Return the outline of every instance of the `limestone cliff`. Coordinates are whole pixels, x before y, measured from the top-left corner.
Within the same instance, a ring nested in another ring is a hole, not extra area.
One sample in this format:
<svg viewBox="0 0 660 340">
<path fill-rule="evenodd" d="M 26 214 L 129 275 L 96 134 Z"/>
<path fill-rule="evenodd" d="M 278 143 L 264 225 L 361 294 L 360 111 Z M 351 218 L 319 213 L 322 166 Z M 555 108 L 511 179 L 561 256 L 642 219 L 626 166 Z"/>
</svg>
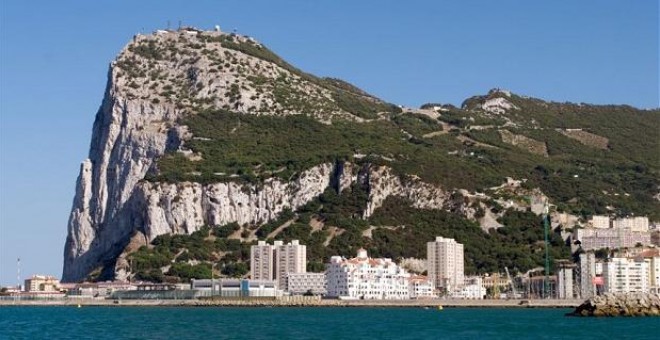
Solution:
<svg viewBox="0 0 660 340">
<path fill-rule="evenodd" d="M 332 97 L 332 85 L 321 86 L 276 57 L 251 38 L 217 32 L 205 32 L 193 29 L 183 29 L 178 31 L 159 31 L 151 35 L 136 35 L 111 64 L 104 98 L 95 120 L 88 158 L 82 163 L 69 223 L 64 255 L 63 281 L 79 281 L 98 269 L 113 270 L 115 261 L 134 233 L 141 232 L 150 240 L 163 233 L 190 233 L 203 225 L 216 225 L 230 222 L 247 223 L 263 223 L 275 217 L 282 209 L 299 207 L 324 191 L 336 175 L 342 188 L 356 180 L 356 175 L 338 173 L 336 164 L 320 164 L 304 172 L 293 182 L 271 179 L 259 185 L 248 186 L 232 182 L 205 184 L 195 183 L 152 183 L 143 180 L 148 172 L 154 170 L 155 161 L 165 153 L 177 151 L 190 154 L 183 144 L 193 136 L 177 121 L 192 112 L 206 108 L 222 108 L 246 114 L 292 115 L 304 113 L 325 122 L 336 116 L 356 120 L 362 119 L 342 109 Z M 389 183 L 381 195 L 374 191 L 371 212 L 388 194 L 406 194 L 400 189 L 391 189 L 400 183 Z M 387 182 L 373 172 L 372 181 Z M 358 93 L 368 101 L 378 101 L 363 93 Z"/>
</svg>

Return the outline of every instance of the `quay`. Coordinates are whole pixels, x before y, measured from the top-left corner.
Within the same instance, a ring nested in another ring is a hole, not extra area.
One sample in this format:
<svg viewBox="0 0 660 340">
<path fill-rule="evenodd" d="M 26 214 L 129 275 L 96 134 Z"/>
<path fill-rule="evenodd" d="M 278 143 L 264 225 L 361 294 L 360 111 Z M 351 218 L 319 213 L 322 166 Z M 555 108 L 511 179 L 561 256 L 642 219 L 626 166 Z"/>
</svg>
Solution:
<svg viewBox="0 0 660 340">
<path fill-rule="evenodd" d="M 187 299 L 183 300 L 169 299 L 132 299 L 128 300 L 98 299 L 64 299 L 42 300 L 0 300 L 0 308 L 4 306 L 70 306 L 74 307 L 99 306 L 145 306 L 192 307 L 196 306 L 205 307 L 404 307 L 435 308 L 439 306 L 446 308 L 575 308 L 581 304 L 583 300 L 547 299 L 529 300 L 521 299 L 499 300 L 431 299 L 407 300 L 348 300 L 295 297 L 289 298 L 283 297 L 270 299 L 264 298 L 243 298 Z"/>
</svg>

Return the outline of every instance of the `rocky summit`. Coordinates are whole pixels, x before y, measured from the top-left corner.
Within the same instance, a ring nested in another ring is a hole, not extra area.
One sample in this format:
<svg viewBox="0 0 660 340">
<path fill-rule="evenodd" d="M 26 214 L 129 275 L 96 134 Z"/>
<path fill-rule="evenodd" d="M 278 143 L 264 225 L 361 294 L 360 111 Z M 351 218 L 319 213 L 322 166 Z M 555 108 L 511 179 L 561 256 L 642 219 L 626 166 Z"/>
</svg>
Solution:
<svg viewBox="0 0 660 340">
<path fill-rule="evenodd" d="M 188 28 L 160 30 L 148 35 L 136 35 L 110 65 L 104 98 L 96 115 L 88 158 L 82 162 L 69 222 L 64 255 L 63 281 L 135 277 L 156 280 L 185 277 L 185 270 L 219 261 L 224 275 L 240 276 L 245 270 L 247 247 L 258 239 L 300 239 L 309 246 L 310 267 L 319 268 L 329 255 L 350 255 L 361 246 L 371 254 L 399 258 L 424 258 L 425 243 L 437 235 L 453 237 L 466 245 L 467 271 L 480 272 L 507 266 L 527 271 L 541 263 L 539 216 L 546 201 L 552 206 L 552 250 L 555 257 L 567 256 L 566 232 L 593 214 L 641 214 L 656 220 L 660 217 L 657 142 L 660 110 L 642 110 L 623 105 L 596 105 L 550 102 L 496 89 L 468 99 L 459 107 L 443 103 L 428 103 L 417 109 L 391 104 L 339 79 L 317 77 L 295 68 L 252 37 Z"/>
</svg>

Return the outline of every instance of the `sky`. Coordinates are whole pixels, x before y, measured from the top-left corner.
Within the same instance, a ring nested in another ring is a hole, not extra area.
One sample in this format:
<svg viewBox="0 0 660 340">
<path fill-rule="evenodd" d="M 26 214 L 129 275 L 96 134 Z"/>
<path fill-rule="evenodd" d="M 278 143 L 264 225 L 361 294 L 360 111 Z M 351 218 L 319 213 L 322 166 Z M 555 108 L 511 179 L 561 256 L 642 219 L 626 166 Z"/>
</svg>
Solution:
<svg viewBox="0 0 660 340">
<path fill-rule="evenodd" d="M 331 0 L 236 1 L 51 1 L 7 0 L 0 1 L 0 285 L 17 284 L 16 258 L 21 257 L 21 279 L 36 273 L 60 276 L 67 225 L 80 163 L 87 157 L 93 121 L 104 94 L 108 65 L 135 34 L 184 24 L 209 29 L 219 24 L 223 30 L 252 36 L 301 69 L 317 75 L 342 78 L 379 97 L 396 104 L 417 107 L 427 102 L 460 104 L 465 99 L 497 87 L 548 100 L 611 104 L 627 104 L 642 108 L 659 107 L 659 12 L 657 0 L 550 0 L 380 1 Z"/>
</svg>

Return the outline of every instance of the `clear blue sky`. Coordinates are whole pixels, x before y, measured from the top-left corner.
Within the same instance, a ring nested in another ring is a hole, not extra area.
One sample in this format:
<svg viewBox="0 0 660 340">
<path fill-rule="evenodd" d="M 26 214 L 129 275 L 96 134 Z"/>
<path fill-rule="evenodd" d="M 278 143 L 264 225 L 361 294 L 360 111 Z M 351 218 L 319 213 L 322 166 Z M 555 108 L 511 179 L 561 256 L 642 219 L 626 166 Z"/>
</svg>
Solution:
<svg viewBox="0 0 660 340">
<path fill-rule="evenodd" d="M 498 86 L 519 93 L 553 100 L 599 103 L 623 103 L 645 108 L 658 107 L 658 0 L 450 1 L 347 1 L 50 1 L 4 0 L 0 4 L 0 284 L 13 284 L 16 280 L 15 258 L 21 256 L 23 277 L 35 273 L 60 275 L 67 223 L 80 161 L 86 158 L 93 120 L 103 95 L 108 64 L 136 32 L 165 28 L 169 19 L 173 28 L 182 20 L 184 24 L 210 29 L 217 23 L 224 29 L 254 36 L 295 65 L 317 75 L 339 77 L 393 103 L 415 106 L 428 102 L 461 103 L 465 98 Z"/>
</svg>

